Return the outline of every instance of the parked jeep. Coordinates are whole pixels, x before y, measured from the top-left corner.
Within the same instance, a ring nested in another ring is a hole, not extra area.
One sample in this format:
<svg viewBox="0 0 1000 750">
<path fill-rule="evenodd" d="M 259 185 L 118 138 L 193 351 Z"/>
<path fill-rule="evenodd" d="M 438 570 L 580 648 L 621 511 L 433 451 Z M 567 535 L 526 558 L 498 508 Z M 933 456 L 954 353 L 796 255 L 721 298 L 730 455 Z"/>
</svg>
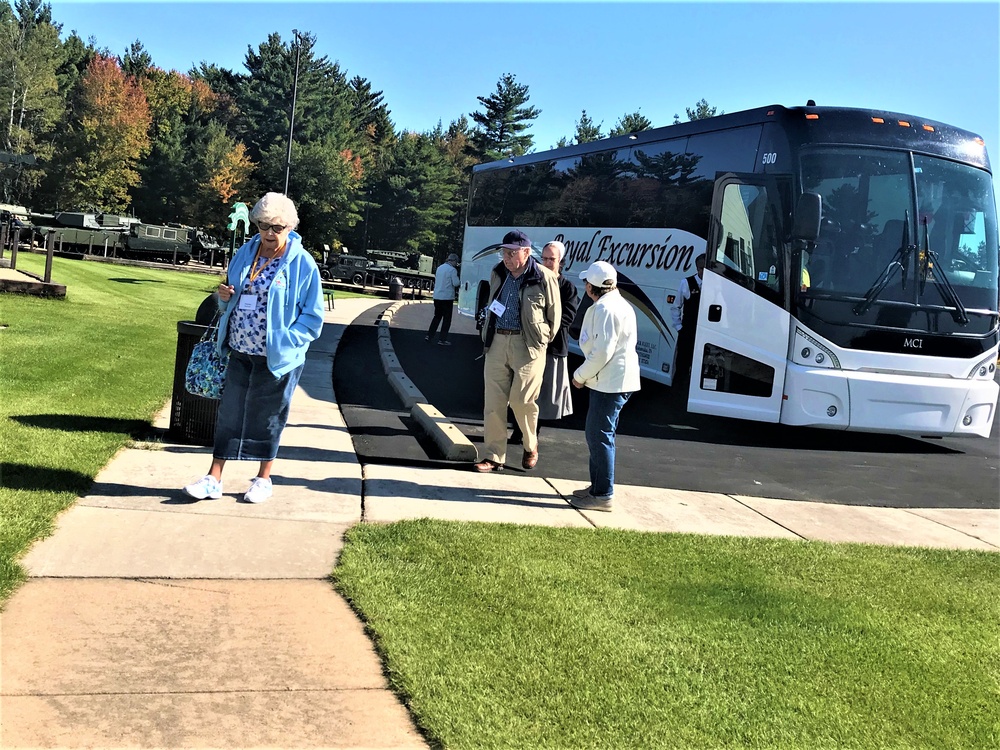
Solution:
<svg viewBox="0 0 1000 750">
<path fill-rule="evenodd" d="M 328 264 L 320 268 L 322 280 L 330 280 L 349 281 L 358 285 L 364 285 L 371 262 L 365 257 L 345 254 L 331 257 Z"/>
</svg>

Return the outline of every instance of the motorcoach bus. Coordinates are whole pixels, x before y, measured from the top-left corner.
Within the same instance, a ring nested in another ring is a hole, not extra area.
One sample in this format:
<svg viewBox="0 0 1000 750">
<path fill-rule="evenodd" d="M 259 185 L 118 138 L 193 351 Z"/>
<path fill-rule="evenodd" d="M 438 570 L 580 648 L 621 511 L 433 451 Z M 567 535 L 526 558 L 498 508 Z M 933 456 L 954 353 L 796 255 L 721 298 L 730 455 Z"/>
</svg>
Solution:
<svg viewBox="0 0 1000 750">
<path fill-rule="evenodd" d="M 540 249 L 547 240 L 560 239 L 568 248 L 562 271 L 580 286 L 579 272 L 598 259 L 617 267 L 621 291 L 636 309 L 639 322 L 639 353 L 644 377 L 672 385 L 677 334 L 668 312 L 682 279 L 695 274 L 694 258 L 707 253 L 687 404 L 693 412 L 801 426 L 928 436 L 989 436 L 998 400 L 998 234 L 992 178 L 984 141 L 976 135 L 942 123 L 890 112 L 813 106 L 770 106 L 480 165 L 473 169 L 463 248 L 460 312 L 473 316 L 485 306 L 490 269 L 498 262 L 498 242 L 509 229 L 524 229 Z"/>
</svg>

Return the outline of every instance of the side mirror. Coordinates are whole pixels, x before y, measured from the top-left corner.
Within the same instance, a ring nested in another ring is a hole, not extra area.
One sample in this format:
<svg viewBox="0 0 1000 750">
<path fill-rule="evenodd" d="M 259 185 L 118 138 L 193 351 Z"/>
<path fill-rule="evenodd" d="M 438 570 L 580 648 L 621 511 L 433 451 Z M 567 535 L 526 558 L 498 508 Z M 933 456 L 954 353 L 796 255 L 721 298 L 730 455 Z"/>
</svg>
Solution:
<svg viewBox="0 0 1000 750">
<path fill-rule="evenodd" d="M 802 240 L 815 243 L 818 239 L 822 215 L 822 197 L 816 193 L 803 193 L 799 198 L 795 210 L 792 233 L 792 240 Z"/>
</svg>

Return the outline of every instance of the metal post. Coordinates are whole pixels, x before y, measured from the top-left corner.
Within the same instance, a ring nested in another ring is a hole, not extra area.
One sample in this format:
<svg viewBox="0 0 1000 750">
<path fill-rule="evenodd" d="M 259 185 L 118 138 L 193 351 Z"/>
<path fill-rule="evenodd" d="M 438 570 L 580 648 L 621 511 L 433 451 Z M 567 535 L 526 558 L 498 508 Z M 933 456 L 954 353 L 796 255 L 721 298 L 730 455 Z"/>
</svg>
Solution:
<svg viewBox="0 0 1000 750">
<path fill-rule="evenodd" d="M 12 246 L 11 250 L 10 269 L 15 271 L 17 263 L 17 258 L 19 246 L 17 242 Z"/>
<path fill-rule="evenodd" d="M 295 38 L 296 52 L 296 56 L 295 71 L 293 81 L 293 96 L 290 117 L 290 124 L 287 148 L 286 163 L 286 174 L 285 179 L 284 194 L 287 195 L 288 191 L 290 175 L 292 145 L 295 111 L 297 95 L 297 87 L 299 72 L 299 65 L 301 45 L 298 31 L 293 29 L 293 34 Z"/>
<path fill-rule="evenodd" d="M 106 236 L 104 240 L 104 250 L 103 257 L 107 259 L 107 257 L 109 238 Z"/>
<path fill-rule="evenodd" d="M 3 224 L 0 228 L 0 259 L 2 259 L 4 255 L 4 250 L 6 249 L 8 242 L 8 230 L 9 228 L 7 224 Z"/>
</svg>

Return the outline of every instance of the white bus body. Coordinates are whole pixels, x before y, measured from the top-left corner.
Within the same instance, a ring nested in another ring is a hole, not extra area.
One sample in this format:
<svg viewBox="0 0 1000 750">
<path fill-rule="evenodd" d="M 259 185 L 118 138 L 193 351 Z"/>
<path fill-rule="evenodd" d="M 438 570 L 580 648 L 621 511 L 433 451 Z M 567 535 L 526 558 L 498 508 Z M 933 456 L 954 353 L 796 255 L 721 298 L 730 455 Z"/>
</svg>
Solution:
<svg viewBox="0 0 1000 750">
<path fill-rule="evenodd" d="M 788 109 L 771 107 L 579 146 L 475 168 L 463 249 L 459 310 L 473 316 L 482 308 L 490 271 L 499 261 L 498 244 L 507 230 L 522 229 L 532 239 L 536 257 L 546 241 L 558 239 L 567 246 L 562 272 L 582 290 L 579 273 L 599 259 L 617 267 L 621 292 L 635 307 L 639 324 L 638 350 L 644 378 L 673 385 L 677 336 L 669 311 L 682 280 L 695 274 L 694 258 L 707 253 L 688 396 L 689 411 L 796 426 L 928 436 L 989 436 L 1000 391 L 994 376 L 998 357 L 998 246 L 992 182 L 982 140 L 951 127 L 896 115 L 827 108 Z M 800 221 L 795 201 L 805 193 L 823 208 L 823 221 L 812 237 L 792 236 Z M 681 177 L 656 177 L 663 164 Z M 621 224 L 599 225 L 605 215 L 620 219 Z"/>
</svg>

